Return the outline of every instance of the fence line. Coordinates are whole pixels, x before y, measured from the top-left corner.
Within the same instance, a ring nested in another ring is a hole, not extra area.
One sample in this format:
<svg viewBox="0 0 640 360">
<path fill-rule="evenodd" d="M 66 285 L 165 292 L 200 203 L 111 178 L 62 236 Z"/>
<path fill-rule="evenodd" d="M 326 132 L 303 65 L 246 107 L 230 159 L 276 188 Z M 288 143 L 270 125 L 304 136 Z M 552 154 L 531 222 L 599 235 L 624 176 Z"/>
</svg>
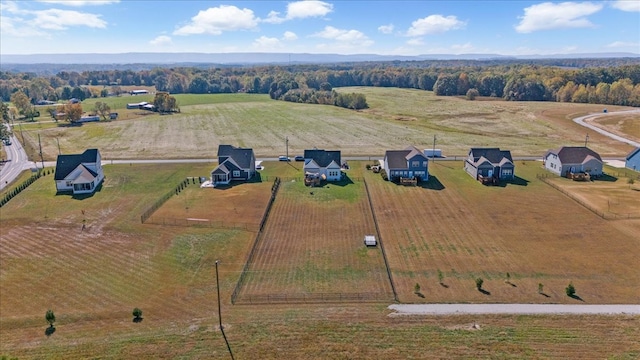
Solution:
<svg viewBox="0 0 640 360">
<path fill-rule="evenodd" d="M 195 184 L 196 177 L 187 177 L 182 181 L 172 190 L 163 195 L 163 196 L 145 210 L 141 215 L 141 223 L 145 223 L 152 214 L 159 208 L 169 199 L 174 195 L 178 194 L 191 183 Z"/>
<path fill-rule="evenodd" d="M 257 304 L 309 303 L 346 302 L 388 302 L 392 300 L 387 293 L 282 293 L 280 294 L 262 294 L 244 295 L 234 303 L 240 305 Z"/>
<path fill-rule="evenodd" d="M 248 272 L 250 264 L 253 262 L 258 245 L 262 239 L 264 226 L 265 225 L 280 186 L 281 181 L 280 178 L 276 177 L 271 190 L 271 196 L 263 214 L 254 242 L 245 262 L 242 270 L 231 297 L 231 303 L 235 305 L 245 281 L 246 275 Z"/>
<path fill-rule="evenodd" d="M 375 226 L 379 244 L 381 249 L 386 270 L 391 287 L 393 292 L 394 299 L 397 303 L 399 301 L 395 286 L 390 269 L 387 258 L 382 238 L 380 234 L 379 226 L 377 220 L 377 219 L 371 197 L 366 180 L 363 177 L 363 180 L 369 204 L 371 209 L 373 221 Z"/>
<path fill-rule="evenodd" d="M 536 177 L 543 182 L 565 195 L 576 202 L 580 205 L 592 212 L 598 216 L 606 220 L 612 220 L 631 219 L 640 218 L 640 214 L 618 214 L 610 212 L 606 212 L 600 211 L 591 205 L 584 201 L 578 198 L 558 185 L 554 183 L 549 180 L 551 178 L 560 178 L 560 176 L 553 174 L 537 174 Z"/>
</svg>

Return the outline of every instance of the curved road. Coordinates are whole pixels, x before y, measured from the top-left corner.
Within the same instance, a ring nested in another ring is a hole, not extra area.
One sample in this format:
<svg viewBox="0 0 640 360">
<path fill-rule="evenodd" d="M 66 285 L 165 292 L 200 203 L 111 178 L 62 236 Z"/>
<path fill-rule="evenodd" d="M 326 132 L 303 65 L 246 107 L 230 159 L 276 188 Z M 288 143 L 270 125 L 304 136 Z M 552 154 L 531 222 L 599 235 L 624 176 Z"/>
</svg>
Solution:
<svg viewBox="0 0 640 360">
<path fill-rule="evenodd" d="M 35 167 L 35 163 L 29 160 L 25 151 L 21 144 L 14 134 L 11 138 L 11 145 L 4 145 L 7 158 L 6 160 L 0 169 L 0 190 L 2 189 L 16 179 L 22 171 L 30 169 Z"/>
<path fill-rule="evenodd" d="M 588 314 L 592 315 L 596 314 L 601 315 L 640 315 L 640 304 L 623 304 L 619 305 L 597 304 L 592 305 L 574 304 L 394 304 L 387 307 L 391 310 L 395 310 L 388 316 L 417 315 L 451 315 L 474 314 L 525 314 L 529 315 L 540 314 Z"/>
<path fill-rule="evenodd" d="M 640 147 L 640 143 L 609 132 L 589 123 L 585 122 L 585 120 L 593 118 L 603 117 L 611 115 L 629 113 L 640 113 L 640 109 L 633 109 L 635 110 L 617 111 L 618 112 L 602 113 L 592 114 L 572 119 L 573 121 L 580 125 L 591 129 L 599 133 L 609 137 L 618 141 L 626 143 L 635 147 Z"/>
</svg>

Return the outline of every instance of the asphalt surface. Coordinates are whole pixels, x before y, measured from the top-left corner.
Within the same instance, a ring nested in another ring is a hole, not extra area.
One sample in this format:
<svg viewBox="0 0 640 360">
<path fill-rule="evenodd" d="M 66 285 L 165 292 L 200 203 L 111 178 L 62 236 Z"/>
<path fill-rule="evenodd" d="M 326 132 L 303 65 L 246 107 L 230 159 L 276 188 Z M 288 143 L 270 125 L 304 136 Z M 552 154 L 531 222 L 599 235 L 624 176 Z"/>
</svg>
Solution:
<svg viewBox="0 0 640 360">
<path fill-rule="evenodd" d="M 580 304 L 394 304 L 387 307 L 394 312 L 389 316 L 416 315 L 442 315 L 485 314 L 572 314 L 607 315 L 617 315 L 621 314 L 636 315 L 640 314 L 640 304 L 623 304 L 619 305 L 599 304 L 590 305 Z"/>
</svg>

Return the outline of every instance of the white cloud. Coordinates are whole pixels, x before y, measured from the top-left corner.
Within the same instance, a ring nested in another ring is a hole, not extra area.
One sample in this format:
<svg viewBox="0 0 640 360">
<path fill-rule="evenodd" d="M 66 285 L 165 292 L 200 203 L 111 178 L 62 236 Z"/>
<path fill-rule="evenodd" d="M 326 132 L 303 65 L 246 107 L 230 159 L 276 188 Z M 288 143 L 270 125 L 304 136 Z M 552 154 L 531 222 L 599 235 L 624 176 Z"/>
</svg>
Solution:
<svg viewBox="0 0 640 360">
<path fill-rule="evenodd" d="M 416 20 L 412 23 L 412 25 L 407 32 L 407 36 L 419 36 L 440 33 L 462 28 L 466 26 L 465 22 L 458 20 L 456 16 L 431 15 L 424 18 Z"/>
<path fill-rule="evenodd" d="M 166 35 L 162 35 L 158 36 L 154 39 L 150 41 L 149 40 L 149 44 L 156 46 L 164 46 L 171 45 L 172 43 L 172 38 Z"/>
<path fill-rule="evenodd" d="M 69 6 L 80 7 L 90 5 L 106 5 L 114 3 L 119 3 L 121 0 L 37 0 L 42 3 L 57 4 Z"/>
<path fill-rule="evenodd" d="M 515 28 L 518 33 L 530 33 L 535 31 L 564 28 L 576 28 L 593 27 L 593 24 L 585 17 L 600 11 L 604 5 L 587 2 L 579 3 L 573 2 L 553 3 L 548 2 L 534 5 L 524 9 L 524 16 L 520 17 L 521 21 Z"/>
<path fill-rule="evenodd" d="M 619 10 L 631 12 L 640 12 L 640 1 L 636 0 L 617 0 L 619 1 L 614 1 L 611 6 Z"/>
<path fill-rule="evenodd" d="M 224 5 L 219 6 L 200 11 L 196 16 L 192 17 L 190 23 L 174 31 L 174 35 L 210 34 L 215 35 L 219 35 L 225 31 L 248 30 L 257 27 L 259 19 L 255 17 L 253 11 L 247 8 L 241 9 L 234 6 Z"/>
<path fill-rule="evenodd" d="M 253 46 L 254 48 L 264 50 L 271 50 L 283 47 L 279 39 L 275 38 L 265 37 L 267 36 L 262 36 L 253 41 Z"/>
<path fill-rule="evenodd" d="M 325 16 L 333 11 L 333 5 L 322 1 L 312 0 L 308 0 L 304 1 L 300 1 L 292 2 L 287 5 L 287 12 L 285 16 L 281 16 L 281 13 L 276 11 L 272 11 L 268 14 L 267 18 L 262 20 L 263 22 L 275 24 L 279 24 L 289 20 L 316 17 L 321 17 Z"/>
<path fill-rule="evenodd" d="M 55 30 L 65 30 L 71 27 L 81 26 L 93 28 L 107 28 L 107 22 L 101 19 L 101 15 L 70 10 L 53 9 L 41 10 L 27 10 L 19 8 L 18 3 L 9 2 L 0 3 L 3 14 L 11 14 L 15 16 L 2 16 L 1 24 L 3 34 L 21 37 L 38 36 L 42 36 L 49 33 L 40 30 L 50 31 Z"/>
<path fill-rule="evenodd" d="M 74 26 L 84 26 L 94 28 L 106 28 L 107 22 L 101 19 L 99 15 L 68 10 L 52 9 L 37 11 L 32 12 L 36 17 L 29 22 L 33 25 L 40 28 L 50 30 L 64 30 Z"/>
<path fill-rule="evenodd" d="M 361 50 L 373 45 L 374 42 L 361 32 L 357 30 L 348 30 L 340 29 L 330 26 L 326 26 L 323 30 L 310 36 L 335 41 L 331 44 L 322 44 L 318 45 L 318 48 L 328 50 L 334 49 L 347 50 Z"/>
<path fill-rule="evenodd" d="M 632 48 L 635 47 L 636 49 L 640 48 L 640 43 L 636 42 L 627 42 L 619 41 L 615 41 L 611 43 L 606 45 L 606 47 L 611 48 L 623 48 L 628 47 Z"/>
<path fill-rule="evenodd" d="M 293 41 L 299 38 L 298 37 L 295 33 L 294 33 L 290 31 L 285 31 L 285 33 L 283 35 L 283 40 L 288 41 Z"/>
<path fill-rule="evenodd" d="M 392 33 L 394 29 L 394 25 L 392 24 L 388 24 L 390 25 L 382 25 L 378 27 L 378 31 L 384 34 L 390 34 Z"/>
</svg>

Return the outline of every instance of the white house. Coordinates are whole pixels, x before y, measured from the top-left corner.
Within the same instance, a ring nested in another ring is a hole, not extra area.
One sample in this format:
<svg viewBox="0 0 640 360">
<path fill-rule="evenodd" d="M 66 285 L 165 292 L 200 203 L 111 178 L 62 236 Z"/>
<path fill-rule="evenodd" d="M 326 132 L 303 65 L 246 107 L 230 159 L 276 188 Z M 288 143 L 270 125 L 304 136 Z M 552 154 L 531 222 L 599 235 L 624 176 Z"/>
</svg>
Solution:
<svg viewBox="0 0 640 360">
<path fill-rule="evenodd" d="M 640 171 L 640 147 L 638 148 L 637 148 L 632 151 L 627 155 L 625 164 L 626 168 L 628 168 L 636 171 Z"/>
<path fill-rule="evenodd" d="M 54 178 L 56 182 L 56 188 L 58 192 L 72 192 L 74 195 L 81 194 L 93 193 L 103 180 L 104 176 L 103 170 L 101 164 L 101 157 L 98 149 L 87 149 L 83 154 L 59 155 L 58 154 Z"/>
<path fill-rule="evenodd" d="M 338 181 L 342 179 L 341 162 L 341 154 L 339 150 L 329 151 L 318 149 L 304 150 L 304 164 L 303 169 L 305 173 L 305 176 L 311 175 L 328 181 Z"/>
<path fill-rule="evenodd" d="M 561 176 L 566 176 L 570 173 L 587 173 L 592 176 L 597 176 L 602 175 L 603 169 L 603 163 L 599 154 L 586 147 L 572 147 L 566 146 L 554 150 L 550 150 L 544 155 L 543 162 L 546 169 Z"/>
</svg>

